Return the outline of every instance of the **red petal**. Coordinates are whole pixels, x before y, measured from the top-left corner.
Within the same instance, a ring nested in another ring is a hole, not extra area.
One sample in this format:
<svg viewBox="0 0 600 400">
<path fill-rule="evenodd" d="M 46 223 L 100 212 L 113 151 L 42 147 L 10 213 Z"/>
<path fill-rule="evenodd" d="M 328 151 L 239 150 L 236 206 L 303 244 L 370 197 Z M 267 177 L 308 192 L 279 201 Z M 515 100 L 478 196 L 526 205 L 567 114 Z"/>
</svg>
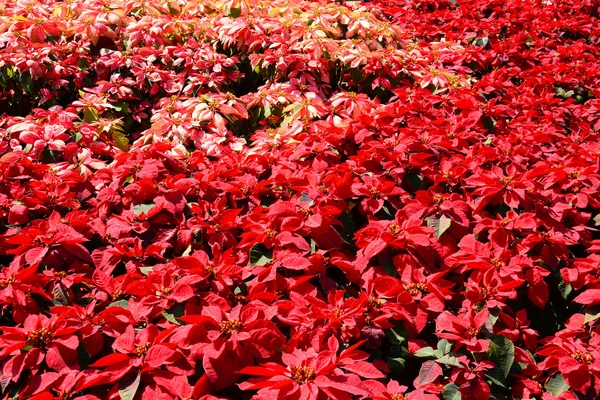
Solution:
<svg viewBox="0 0 600 400">
<path fill-rule="evenodd" d="M 575 302 L 586 305 L 592 305 L 599 304 L 600 302 L 600 289 L 587 289 L 573 300 Z"/>
<path fill-rule="evenodd" d="M 94 367 L 104 367 L 116 364 L 127 362 L 131 359 L 128 355 L 119 353 L 114 353 L 100 359 L 94 363 L 89 366 Z"/>
<path fill-rule="evenodd" d="M 155 345 L 150 348 L 146 356 L 145 361 L 150 367 L 155 368 L 167 363 L 167 360 L 177 353 L 176 351 L 167 347 L 163 345 Z"/>
</svg>

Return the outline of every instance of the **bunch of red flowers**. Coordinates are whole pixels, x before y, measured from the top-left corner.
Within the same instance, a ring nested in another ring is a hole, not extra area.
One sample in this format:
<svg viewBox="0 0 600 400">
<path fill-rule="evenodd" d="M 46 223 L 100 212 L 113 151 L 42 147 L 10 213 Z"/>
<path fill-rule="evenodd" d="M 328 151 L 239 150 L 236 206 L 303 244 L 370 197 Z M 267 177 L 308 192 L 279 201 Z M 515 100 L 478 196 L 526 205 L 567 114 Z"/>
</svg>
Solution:
<svg viewBox="0 0 600 400">
<path fill-rule="evenodd" d="M 597 399 L 600 393 L 600 59 L 600 9 L 594 0 L 439 0 L 351 2 L 256 0 L 85 1 L 17 0 L 0 3 L 0 398 L 44 400 L 291 399 Z"/>
</svg>

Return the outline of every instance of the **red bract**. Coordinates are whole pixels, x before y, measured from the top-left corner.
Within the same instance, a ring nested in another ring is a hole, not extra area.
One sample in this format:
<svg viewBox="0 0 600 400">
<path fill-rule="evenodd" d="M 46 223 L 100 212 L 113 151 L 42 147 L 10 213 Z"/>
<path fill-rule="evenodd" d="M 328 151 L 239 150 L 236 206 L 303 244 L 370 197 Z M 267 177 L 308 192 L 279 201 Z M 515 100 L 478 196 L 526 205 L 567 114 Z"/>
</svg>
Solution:
<svg viewBox="0 0 600 400">
<path fill-rule="evenodd" d="M 489 344 L 487 340 L 479 338 L 483 334 L 482 330 L 489 316 L 489 312 L 485 310 L 478 313 L 474 311 L 469 312 L 465 314 L 453 315 L 446 311 L 439 316 L 436 321 L 436 327 L 439 337 L 456 342 L 457 349 L 465 345 L 468 350 L 475 352 L 487 351 Z"/>
<path fill-rule="evenodd" d="M 370 259 L 378 254 L 388 247 L 406 250 L 415 256 L 419 256 L 419 248 L 423 248 L 431 244 L 431 229 L 424 227 L 422 221 L 417 214 L 407 218 L 403 213 L 398 212 L 394 221 L 371 221 L 367 227 L 357 232 L 357 244 L 361 249 L 357 255 L 357 264 L 361 271 L 365 269 Z"/>
<path fill-rule="evenodd" d="M 217 390 L 235 383 L 238 378 L 237 368 L 253 364 L 254 360 L 268 359 L 274 355 L 274 351 L 282 346 L 284 342 L 284 338 L 274 323 L 266 319 L 265 313 L 257 306 L 251 304 L 244 307 L 239 305 L 226 312 L 215 306 L 209 306 L 203 309 L 203 315 L 190 315 L 182 317 L 182 320 L 192 325 L 188 328 L 181 328 L 177 336 L 184 335 L 183 340 L 187 343 L 193 341 L 198 343 L 189 347 L 195 360 L 200 358 L 208 379 L 213 389 Z"/>
<path fill-rule="evenodd" d="M 68 369 L 78 370 L 79 366 L 77 362 L 77 348 L 79 344 L 79 337 L 75 334 L 80 328 L 77 324 L 65 317 L 56 317 L 48 318 L 42 315 L 29 315 L 21 327 L 2 327 L 3 334 L 0 338 L 3 349 L 0 355 L 5 361 L 2 373 L 13 381 L 17 381 L 23 371 L 31 372 L 34 376 L 44 363 L 51 370 L 59 372 Z"/>
<path fill-rule="evenodd" d="M 348 2 L 321 0 L 134 0 L 42 1 L 16 0 L 0 4 L 0 395 L 4 399 L 141 400 L 245 398 L 355 399 L 512 398 L 570 399 L 599 397 L 600 297 L 600 78 L 600 16 L 593 0 L 435 0 Z"/>
<path fill-rule="evenodd" d="M 127 375 L 140 375 L 145 374 L 149 378 L 149 373 L 165 367 L 170 371 L 187 375 L 191 373 L 191 367 L 176 348 L 174 344 L 161 341 L 164 334 L 159 334 L 158 330 L 154 325 L 136 332 L 132 326 L 128 326 L 124 332 L 112 344 L 115 353 L 102 357 L 90 366 L 103 369 L 101 375 L 107 383 L 113 383 L 122 379 Z"/>
<path fill-rule="evenodd" d="M 312 348 L 304 352 L 296 349 L 292 354 L 285 353 L 281 356 L 282 364 L 274 363 L 266 363 L 261 366 L 244 368 L 240 372 L 247 375 L 259 376 L 259 378 L 252 378 L 239 386 L 244 390 L 258 390 L 258 396 L 284 396 L 291 399 L 316 398 L 327 396 L 331 398 L 350 399 L 352 395 L 368 395 L 366 391 L 360 388 L 361 382 L 356 375 L 343 373 L 337 368 L 335 353 L 328 351 L 317 353 Z"/>
</svg>

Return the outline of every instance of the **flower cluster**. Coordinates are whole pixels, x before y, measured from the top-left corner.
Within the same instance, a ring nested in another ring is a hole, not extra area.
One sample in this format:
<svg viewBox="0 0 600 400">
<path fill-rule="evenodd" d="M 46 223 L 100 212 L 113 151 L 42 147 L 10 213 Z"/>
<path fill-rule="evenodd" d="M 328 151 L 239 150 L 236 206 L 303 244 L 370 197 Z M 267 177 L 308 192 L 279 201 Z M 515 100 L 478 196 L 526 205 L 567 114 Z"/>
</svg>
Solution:
<svg viewBox="0 0 600 400">
<path fill-rule="evenodd" d="M 507 398 L 561 400 L 600 397 L 600 64 L 600 10 L 594 0 L 436 0 L 348 2 L 293 0 L 88 0 L 20 0 L 0 2 L 0 395 L 2 399 L 140 400 L 249 398 L 414 400 Z"/>
</svg>

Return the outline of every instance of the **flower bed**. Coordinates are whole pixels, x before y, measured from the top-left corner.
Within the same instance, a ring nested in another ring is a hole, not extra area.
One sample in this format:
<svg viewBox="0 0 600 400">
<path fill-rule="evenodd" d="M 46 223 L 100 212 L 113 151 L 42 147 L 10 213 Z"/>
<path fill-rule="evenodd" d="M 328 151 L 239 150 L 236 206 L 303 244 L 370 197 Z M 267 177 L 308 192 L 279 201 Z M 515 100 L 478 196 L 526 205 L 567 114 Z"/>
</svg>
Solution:
<svg viewBox="0 0 600 400">
<path fill-rule="evenodd" d="M 600 218 L 600 88 L 600 26 L 598 5 L 592 0 L 541 1 L 481 0 L 346 3 L 272 0 L 87 1 L 19 0 L 0 4 L 0 338 L 0 386 L 2 399 L 353 399 L 594 399 L 600 396 Z"/>
</svg>

